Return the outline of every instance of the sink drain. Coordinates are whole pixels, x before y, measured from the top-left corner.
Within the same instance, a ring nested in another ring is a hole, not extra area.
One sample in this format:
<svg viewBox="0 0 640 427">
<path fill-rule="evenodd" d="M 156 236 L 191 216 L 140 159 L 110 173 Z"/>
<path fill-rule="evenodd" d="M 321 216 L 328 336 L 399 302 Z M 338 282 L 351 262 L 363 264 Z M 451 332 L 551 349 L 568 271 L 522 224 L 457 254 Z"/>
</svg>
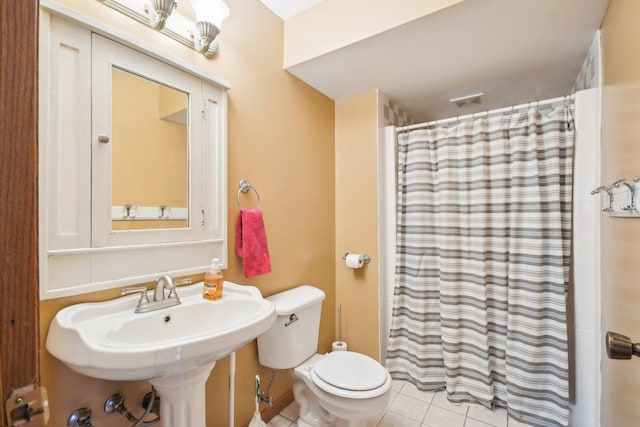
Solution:
<svg viewBox="0 0 640 427">
<path fill-rule="evenodd" d="M 171 322 L 171 319 L 172 321 L 171 315 L 166 315 L 163 319 L 163 323 L 167 324 Z"/>
</svg>

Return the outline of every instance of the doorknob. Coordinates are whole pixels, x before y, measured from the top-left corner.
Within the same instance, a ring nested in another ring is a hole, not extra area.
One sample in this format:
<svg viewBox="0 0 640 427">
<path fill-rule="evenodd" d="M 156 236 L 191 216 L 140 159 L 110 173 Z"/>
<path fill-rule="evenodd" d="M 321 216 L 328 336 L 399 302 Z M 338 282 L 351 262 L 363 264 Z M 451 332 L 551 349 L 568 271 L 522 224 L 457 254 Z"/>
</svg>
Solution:
<svg viewBox="0 0 640 427">
<path fill-rule="evenodd" d="M 606 348 L 607 354 L 610 359 L 631 359 L 633 355 L 640 356 L 640 343 L 632 343 L 629 337 L 623 335 L 615 332 L 608 331 L 606 334 Z"/>
</svg>

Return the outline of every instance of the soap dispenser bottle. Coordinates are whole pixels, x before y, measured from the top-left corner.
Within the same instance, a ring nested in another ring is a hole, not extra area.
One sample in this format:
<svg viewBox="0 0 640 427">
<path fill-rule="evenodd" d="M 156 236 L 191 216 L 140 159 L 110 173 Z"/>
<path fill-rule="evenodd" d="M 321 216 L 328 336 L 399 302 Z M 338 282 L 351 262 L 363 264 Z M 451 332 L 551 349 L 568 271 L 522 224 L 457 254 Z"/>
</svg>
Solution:
<svg viewBox="0 0 640 427">
<path fill-rule="evenodd" d="M 209 300 L 216 300 L 222 298 L 224 277 L 221 270 L 222 266 L 218 258 L 213 258 L 210 269 L 205 274 L 203 288 L 203 298 Z"/>
</svg>

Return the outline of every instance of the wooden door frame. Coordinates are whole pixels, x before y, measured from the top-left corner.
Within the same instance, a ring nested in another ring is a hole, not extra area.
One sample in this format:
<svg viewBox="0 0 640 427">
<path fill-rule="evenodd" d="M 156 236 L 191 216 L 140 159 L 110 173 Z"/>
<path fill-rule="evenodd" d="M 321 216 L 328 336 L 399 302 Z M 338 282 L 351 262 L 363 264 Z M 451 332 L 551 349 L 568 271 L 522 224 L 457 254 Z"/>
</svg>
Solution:
<svg viewBox="0 0 640 427">
<path fill-rule="evenodd" d="M 14 389 L 32 384 L 40 384 L 39 355 L 38 229 L 38 204 L 37 197 L 38 161 L 38 142 L 37 138 L 38 122 L 38 0 L 0 0 L 0 385 L 3 397 L 0 412 L 0 425 L 6 425 L 4 403 Z"/>
</svg>

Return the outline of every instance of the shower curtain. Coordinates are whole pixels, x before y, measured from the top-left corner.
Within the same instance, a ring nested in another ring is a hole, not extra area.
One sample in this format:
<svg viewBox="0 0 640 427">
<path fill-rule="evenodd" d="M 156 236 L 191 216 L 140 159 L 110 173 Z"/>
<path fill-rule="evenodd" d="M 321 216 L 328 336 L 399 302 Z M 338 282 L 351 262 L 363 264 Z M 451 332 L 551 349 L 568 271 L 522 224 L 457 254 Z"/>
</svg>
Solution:
<svg viewBox="0 0 640 427">
<path fill-rule="evenodd" d="M 393 378 L 410 382 L 422 390 L 445 389 L 450 401 L 482 404 L 487 407 L 505 407 L 512 418 L 536 426 L 567 426 L 569 417 L 566 300 L 570 262 L 573 137 L 572 106 L 564 105 L 550 111 L 534 108 L 501 116 L 490 116 L 445 127 L 428 128 L 400 134 L 398 138 L 398 214 L 394 303 L 386 364 Z"/>
</svg>

